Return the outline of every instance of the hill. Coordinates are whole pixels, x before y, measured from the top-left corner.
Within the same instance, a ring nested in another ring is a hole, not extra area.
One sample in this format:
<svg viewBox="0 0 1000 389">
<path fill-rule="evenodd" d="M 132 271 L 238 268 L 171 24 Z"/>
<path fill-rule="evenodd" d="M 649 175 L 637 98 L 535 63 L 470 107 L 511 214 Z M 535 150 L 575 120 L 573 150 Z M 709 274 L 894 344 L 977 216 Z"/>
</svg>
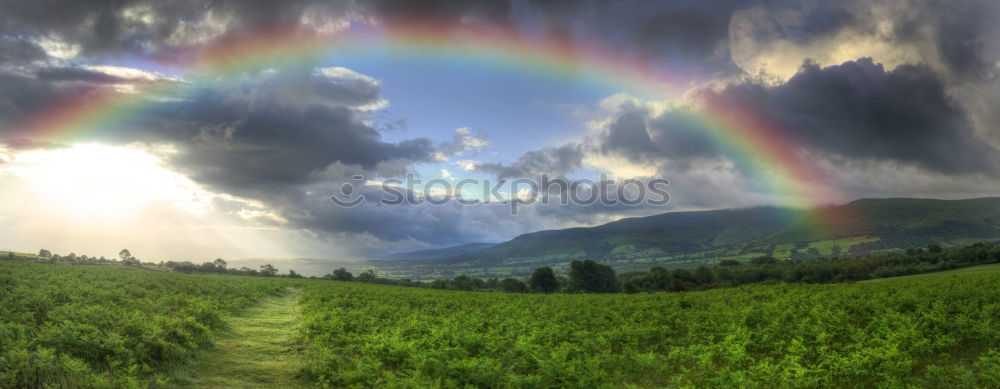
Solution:
<svg viewBox="0 0 1000 389">
<path fill-rule="evenodd" d="M 806 211 L 772 206 L 692 212 L 673 212 L 645 217 L 629 218 L 595 227 L 542 231 L 521 235 L 509 241 L 480 248 L 449 248 L 442 251 L 464 249 L 461 254 L 422 259 L 419 266 L 407 266 L 389 262 L 377 265 L 396 274 L 416 278 L 450 277 L 462 273 L 472 276 L 522 275 L 539 266 L 551 266 L 562 271 L 571 260 L 592 259 L 609 264 L 619 270 L 643 270 L 655 265 L 669 267 L 693 267 L 726 259 L 746 260 L 756 257 L 770 255 L 780 259 L 802 259 L 898 250 L 935 244 L 944 247 L 956 247 L 978 241 L 1000 241 L 1000 198 L 953 200 L 892 198 L 888 199 L 860 199 L 847 204 Z"/>
<path fill-rule="evenodd" d="M 486 243 L 479 242 L 475 243 L 470 243 L 456 246 L 434 249 L 429 249 L 398 253 L 387 256 L 387 260 L 411 260 L 428 259 L 448 257 L 462 255 L 481 251 L 495 245 L 495 243 Z"/>
</svg>

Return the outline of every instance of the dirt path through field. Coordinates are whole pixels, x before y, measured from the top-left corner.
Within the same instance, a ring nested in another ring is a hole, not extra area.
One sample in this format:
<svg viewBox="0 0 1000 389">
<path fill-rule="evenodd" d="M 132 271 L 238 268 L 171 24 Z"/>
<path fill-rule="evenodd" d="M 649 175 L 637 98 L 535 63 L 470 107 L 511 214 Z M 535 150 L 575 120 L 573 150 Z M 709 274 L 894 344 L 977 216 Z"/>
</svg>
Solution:
<svg viewBox="0 0 1000 389">
<path fill-rule="evenodd" d="M 296 342 L 297 326 L 302 318 L 297 307 L 301 290 L 291 288 L 286 295 L 267 298 L 229 321 L 230 327 L 216 342 L 216 348 L 208 353 L 203 360 L 198 362 L 187 386 L 197 388 L 289 388 L 306 387 L 305 383 L 296 377 L 305 364 Z"/>
</svg>

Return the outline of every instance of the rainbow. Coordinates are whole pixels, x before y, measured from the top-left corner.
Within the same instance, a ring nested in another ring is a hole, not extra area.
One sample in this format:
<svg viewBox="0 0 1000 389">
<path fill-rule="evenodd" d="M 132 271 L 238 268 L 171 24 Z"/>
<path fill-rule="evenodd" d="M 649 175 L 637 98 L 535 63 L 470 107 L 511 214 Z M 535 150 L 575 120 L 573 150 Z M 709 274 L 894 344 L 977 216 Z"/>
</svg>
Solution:
<svg viewBox="0 0 1000 389">
<path fill-rule="evenodd" d="M 380 50 L 404 57 L 424 57 L 473 62 L 477 65 L 519 69 L 552 77 L 571 77 L 614 89 L 626 88 L 656 98 L 675 98 L 692 86 L 692 78 L 680 72 L 668 72 L 647 65 L 645 61 L 599 47 L 572 45 L 567 40 L 539 37 L 527 37 L 497 28 L 441 26 L 427 23 L 394 23 L 390 26 L 362 26 L 331 34 L 323 34 L 298 28 L 272 29 L 220 38 L 213 44 L 189 51 L 172 59 L 170 65 L 183 70 L 180 78 L 187 81 L 153 82 L 139 86 L 130 94 L 99 92 L 59 102 L 18 126 L 18 134 L 29 139 L 69 140 L 86 133 L 98 131 L 154 109 L 162 98 L 181 97 L 199 83 L 224 82 L 272 68 L 309 65 L 351 56 L 364 56 Z M 785 205 L 807 208 L 841 201 L 842 197 L 824 178 L 823 172 L 801 154 L 801 147 L 789 133 L 753 109 L 717 98 L 703 100 L 702 105 L 689 120 L 725 149 L 741 167 L 745 167 Z"/>
</svg>

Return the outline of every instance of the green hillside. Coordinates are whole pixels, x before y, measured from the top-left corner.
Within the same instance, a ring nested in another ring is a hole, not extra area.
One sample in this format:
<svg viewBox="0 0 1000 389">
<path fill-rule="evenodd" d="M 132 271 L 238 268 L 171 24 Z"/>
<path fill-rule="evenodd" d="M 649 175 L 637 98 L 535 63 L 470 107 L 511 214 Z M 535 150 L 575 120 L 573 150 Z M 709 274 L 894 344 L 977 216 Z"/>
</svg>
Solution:
<svg viewBox="0 0 1000 389">
<path fill-rule="evenodd" d="M 508 242 L 496 245 L 478 254 L 498 258 L 533 257 L 550 255 L 561 256 L 569 254 L 574 257 L 603 258 L 612 255 L 614 250 L 627 246 L 629 251 L 654 251 L 667 254 L 699 251 L 760 238 L 776 232 L 801 216 L 799 212 L 773 207 L 709 211 L 668 213 L 647 217 L 626 219 L 591 228 L 578 228 L 540 232 L 522 235 Z"/>
<path fill-rule="evenodd" d="M 465 273 L 474 276 L 522 275 L 539 266 L 550 266 L 562 271 L 571 260 L 592 259 L 609 264 L 620 270 L 639 270 L 658 265 L 670 268 L 693 267 L 726 259 L 745 260 L 767 255 L 782 259 L 802 259 L 898 250 L 935 244 L 945 247 L 957 247 L 975 242 L 1000 240 L 1000 198 L 956 200 L 910 199 L 894 198 L 890 199 L 863 199 L 842 205 L 806 211 L 775 207 L 763 207 L 691 212 L 674 212 L 646 217 L 630 218 L 594 227 L 544 231 L 521 235 L 509 241 L 464 254 L 422 261 L 418 264 L 379 263 L 378 268 L 419 279 L 452 276 Z"/>
<path fill-rule="evenodd" d="M 932 243 L 952 245 L 954 240 L 969 239 L 994 239 L 1000 236 L 1000 198 L 981 198 L 965 200 L 903 199 L 862 199 L 840 206 L 821 209 L 808 214 L 780 232 L 761 240 L 763 244 L 803 243 L 859 236 L 877 236 L 883 243 L 883 248 L 903 248 L 926 245 Z"/>
<path fill-rule="evenodd" d="M 493 243 L 484 243 L 479 242 L 475 243 L 471 243 L 455 246 L 436 249 L 429 249 L 400 253 L 390 255 L 385 259 L 392 260 L 408 260 L 427 259 L 448 257 L 481 251 L 494 245 Z"/>
</svg>

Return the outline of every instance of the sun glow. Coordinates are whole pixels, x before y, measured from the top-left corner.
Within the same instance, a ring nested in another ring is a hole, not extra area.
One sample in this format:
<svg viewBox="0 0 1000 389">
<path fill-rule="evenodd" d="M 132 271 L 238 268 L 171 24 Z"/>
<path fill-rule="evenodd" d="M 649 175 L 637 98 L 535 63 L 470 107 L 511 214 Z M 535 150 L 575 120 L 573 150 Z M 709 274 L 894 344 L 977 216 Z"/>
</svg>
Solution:
<svg viewBox="0 0 1000 389">
<path fill-rule="evenodd" d="M 165 168 L 158 157 L 137 147 L 113 146 L 94 144 L 80 144 L 64 149 L 38 150 L 9 154 L 6 162 L 0 165 L 0 174 L 8 185 L 8 192 L 17 194 L 25 203 L 76 221 L 125 222 L 144 208 L 152 205 L 167 206 L 194 214 L 204 213 L 213 195 L 182 175 Z"/>
</svg>

